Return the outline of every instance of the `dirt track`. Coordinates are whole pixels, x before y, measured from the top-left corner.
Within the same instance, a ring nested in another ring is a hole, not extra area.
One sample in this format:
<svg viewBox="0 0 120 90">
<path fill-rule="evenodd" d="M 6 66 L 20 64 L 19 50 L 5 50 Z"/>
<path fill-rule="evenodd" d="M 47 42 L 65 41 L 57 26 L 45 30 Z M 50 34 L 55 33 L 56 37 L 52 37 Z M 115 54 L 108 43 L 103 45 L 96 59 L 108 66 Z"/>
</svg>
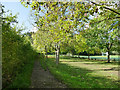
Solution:
<svg viewBox="0 0 120 90">
<path fill-rule="evenodd" d="M 56 79 L 55 79 L 53 75 L 51 75 L 51 73 L 47 70 L 48 71 L 44 71 L 44 68 L 43 70 L 39 62 L 40 61 L 35 61 L 33 70 L 31 80 L 31 84 L 30 88 L 66 88 L 66 86 L 60 82 Z"/>
</svg>

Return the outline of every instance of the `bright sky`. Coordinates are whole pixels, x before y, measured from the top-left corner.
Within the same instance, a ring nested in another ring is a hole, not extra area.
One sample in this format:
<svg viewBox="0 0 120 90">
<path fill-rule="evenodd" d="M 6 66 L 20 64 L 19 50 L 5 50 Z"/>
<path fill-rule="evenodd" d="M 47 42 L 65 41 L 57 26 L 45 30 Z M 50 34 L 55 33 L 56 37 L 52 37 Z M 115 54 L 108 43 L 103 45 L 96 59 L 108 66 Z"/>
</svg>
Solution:
<svg viewBox="0 0 120 90">
<path fill-rule="evenodd" d="M 31 19 L 30 21 L 30 14 L 31 10 L 30 12 L 31 8 L 30 7 L 26 8 L 19 2 L 8 2 L 10 0 L 7 0 L 7 2 L 0 2 L 3 3 L 1 4 L 5 6 L 4 10 L 7 11 L 7 10 L 11 10 L 13 15 L 17 14 L 18 12 L 19 14 L 17 19 L 18 21 L 18 23 L 21 27 L 22 24 L 27 28 L 26 31 L 23 32 L 26 32 L 32 29 L 33 27 L 30 23 Z M 18 1 L 20 0 L 15 0 Z"/>
<path fill-rule="evenodd" d="M 29 23 L 33 20 L 30 19 L 30 14 L 31 10 L 30 12 L 31 8 L 29 7 L 27 8 L 22 5 L 19 1 L 20 0 L 0 0 L 1 2 L 5 7 L 5 11 L 10 10 L 11 10 L 13 15 L 17 14 L 18 12 L 19 14 L 17 19 L 18 21 L 18 23 L 21 27 L 22 23 L 26 28 L 26 31 L 23 31 L 23 33 L 29 31 L 34 31 L 38 30 Z M 92 18 L 92 17 L 93 16 L 89 17 Z"/>
</svg>

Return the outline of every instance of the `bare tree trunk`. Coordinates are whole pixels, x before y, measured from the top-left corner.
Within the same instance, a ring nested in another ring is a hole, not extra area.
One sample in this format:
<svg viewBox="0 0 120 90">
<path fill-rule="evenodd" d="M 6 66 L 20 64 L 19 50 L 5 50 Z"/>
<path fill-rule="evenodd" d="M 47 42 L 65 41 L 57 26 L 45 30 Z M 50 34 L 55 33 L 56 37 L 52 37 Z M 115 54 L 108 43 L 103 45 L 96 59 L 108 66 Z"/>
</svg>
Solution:
<svg viewBox="0 0 120 90">
<path fill-rule="evenodd" d="M 72 56 L 73 58 L 74 56 L 74 55 L 72 51 L 71 50 Z"/>
<path fill-rule="evenodd" d="M 90 61 L 90 55 L 88 53 L 88 58 Z"/>
<path fill-rule="evenodd" d="M 110 63 L 110 50 L 113 44 L 112 43 L 108 43 L 110 44 L 107 44 L 107 48 L 108 54 L 108 63 Z"/>
<path fill-rule="evenodd" d="M 59 45 L 56 45 L 56 53 L 55 51 L 56 55 L 56 63 L 58 66 L 59 62 L 59 55 L 60 49 Z"/>
<path fill-rule="evenodd" d="M 90 61 L 90 56 L 88 54 L 88 58 Z"/>
<path fill-rule="evenodd" d="M 48 57 L 47 52 L 47 46 L 45 46 L 45 62 L 44 60 L 45 68 L 45 72 L 47 69 L 47 61 Z"/>
<path fill-rule="evenodd" d="M 80 58 L 80 54 L 78 54 L 78 58 Z"/>
<path fill-rule="evenodd" d="M 45 52 L 46 59 L 48 59 L 47 50 L 47 46 L 45 46 L 45 50 L 46 54 Z"/>
<path fill-rule="evenodd" d="M 108 63 L 110 63 L 110 51 L 108 49 Z"/>
<path fill-rule="evenodd" d="M 55 50 L 55 60 L 57 57 L 57 50 Z"/>
</svg>

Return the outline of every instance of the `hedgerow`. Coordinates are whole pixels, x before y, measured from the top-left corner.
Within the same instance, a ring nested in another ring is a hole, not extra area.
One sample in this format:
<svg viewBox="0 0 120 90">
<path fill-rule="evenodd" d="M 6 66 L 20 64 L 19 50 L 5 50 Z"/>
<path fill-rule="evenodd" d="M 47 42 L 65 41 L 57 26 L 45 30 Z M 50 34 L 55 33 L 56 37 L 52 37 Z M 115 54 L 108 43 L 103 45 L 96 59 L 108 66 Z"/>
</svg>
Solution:
<svg viewBox="0 0 120 90">
<path fill-rule="evenodd" d="M 10 25 L 17 19 L 15 18 L 17 17 L 9 15 L 11 16 L 8 16 L 3 18 L 2 29 L 2 82 L 3 88 L 7 87 L 14 79 L 18 73 L 19 74 L 20 74 L 23 66 L 28 64 L 30 60 L 32 60 L 36 57 L 36 53 L 33 49 L 29 40 L 25 37 L 28 37 L 24 35 L 18 33 L 17 28 L 15 28 L 15 26 Z"/>
</svg>

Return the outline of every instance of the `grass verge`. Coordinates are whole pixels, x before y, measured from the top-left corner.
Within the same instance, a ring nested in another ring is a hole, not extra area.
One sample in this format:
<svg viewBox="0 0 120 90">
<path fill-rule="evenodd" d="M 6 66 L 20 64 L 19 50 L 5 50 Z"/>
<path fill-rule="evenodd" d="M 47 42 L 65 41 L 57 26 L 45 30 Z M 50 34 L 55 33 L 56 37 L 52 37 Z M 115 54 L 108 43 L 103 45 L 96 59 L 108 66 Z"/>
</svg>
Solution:
<svg viewBox="0 0 120 90">
<path fill-rule="evenodd" d="M 38 56 L 40 57 L 38 59 L 42 68 L 45 70 L 47 70 L 47 59 L 49 58 L 44 58 L 46 57 L 42 54 Z"/>
<path fill-rule="evenodd" d="M 21 72 L 17 74 L 15 78 L 12 82 L 6 89 L 9 88 L 29 88 L 29 87 L 31 83 L 31 76 L 34 64 L 34 60 L 35 62 L 34 58 L 32 61 L 32 59 L 27 63 L 26 63 L 20 71 Z"/>
<path fill-rule="evenodd" d="M 49 58 L 47 61 L 47 66 L 51 73 L 59 80 L 63 83 L 64 83 L 70 88 L 118 88 L 119 82 L 116 82 L 110 79 L 108 79 L 104 77 L 94 76 L 93 76 L 89 74 L 93 72 L 94 71 L 87 69 L 83 68 L 79 68 L 67 65 L 68 64 L 65 64 L 61 63 L 57 66 L 56 67 L 55 60 L 54 58 Z"/>
</svg>

